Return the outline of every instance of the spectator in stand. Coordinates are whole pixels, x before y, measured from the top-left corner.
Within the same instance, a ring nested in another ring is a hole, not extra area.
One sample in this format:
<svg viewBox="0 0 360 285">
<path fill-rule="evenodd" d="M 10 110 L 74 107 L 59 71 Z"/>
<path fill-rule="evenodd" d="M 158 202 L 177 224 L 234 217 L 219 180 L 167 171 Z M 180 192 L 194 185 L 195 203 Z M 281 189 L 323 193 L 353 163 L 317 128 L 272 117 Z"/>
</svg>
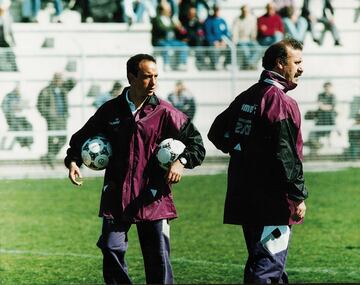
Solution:
<svg viewBox="0 0 360 285">
<path fill-rule="evenodd" d="M 325 82 L 323 85 L 323 91 L 319 93 L 317 98 L 318 104 L 318 108 L 316 112 L 315 118 L 315 126 L 334 126 L 336 122 L 335 122 L 337 114 L 335 109 L 336 105 L 336 97 L 332 90 L 332 82 Z M 322 146 L 320 142 L 320 137 L 329 137 L 331 133 L 331 130 L 318 130 L 316 131 L 311 131 L 309 134 L 309 139 L 307 143 L 309 146 L 312 153 L 315 154 L 318 149 Z"/>
<path fill-rule="evenodd" d="M 161 48 L 161 53 L 163 58 L 164 66 L 164 70 L 169 70 L 170 68 L 183 71 L 187 69 L 187 60 L 189 47 L 185 42 L 177 39 L 175 34 L 179 33 L 184 34 L 185 32 L 180 22 L 174 18 L 171 17 L 171 8 L 170 4 L 166 2 L 161 2 L 158 7 L 158 13 L 156 17 L 152 20 L 152 46 Z M 174 55 L 170 59 L 170 51 L 174 51 Z"/>
<path fill-rule="evenodd" d="M 75 83 L 74 79 L 69 79 L 65 81 L 62 73 L 56 71 L 49 85 L 42 89 L 38 97 L 37 104 L 37 108 L 42 117 L 43 116 L 47 123 L 48 131 L 63 131 L 65 134 L 52 134 L 48 135 L 48 152 L 40 158 L 41 162 L 48 165 L 53 168 L 56 155 L 57 155 L 66 142 L 66 137 L 67 121 L 69 116 L 68 107 L 68 94 L 74 87 L 76 83 Z"/>
<path fill-rule="evenodd" d="M 113 85 L 111 90 L 107 92 L 103 93 L 101 93 L 98 95 L 93 103 L 93 106 L 97 109 L 105 103 L 111 99 L 115 98 L 120 94 L 121 94 L 123 87 L 122 83 L 119 81 L 115 81 Z"/>
<path fill-rule="evenodd" d="M 12 49 L 15 45 L 15 41 L 12 28 L 12 16 L 9 9 L 11 4 L 11 0 L 1 0 L 0 3 L 0 71 L 4 71 L 8 72 L 13 71 L 18 71 L 18 69 L 15 58 L 15 55 Z"/>
<path fill-rule="evenodd" d="M 147 22 L 144 18 L 144 13 L 146 12 L 148 16 L 149 21 L 150 20 L 155 17 L 156 17 L 156 11 L 157 1 L 155 0 L 137 0 L 136 2 L 136 6 L 135 10 L 136 18 L 137 22 Z"/>
<path fill-rule="evenodd" d="M 332 90 L 332 86 L 333 87 L 331 82 L 325 82 L 323 85 L 323 91 L 318 94 L 318 105 L 319 103 L 318 110 L 320 114 L 319 116 L 318 114 L 318 125 L 335 125 L 336 111 L 335 112 L 336 101 L 336 97 Z"/>
<path fill-rule="evenodd" d="M 204 32 L 203 25 L 197 17 L 197 10 L 195 6 L 189 6 L 187 12 L 187 17 L 182 20 L 183 32 L 179 34 L 179 38 L 185 42 L 191 47 L 195 48 L 195 60 L 196 67 L 200 70 L 204 68 L 204 59 L 203 50 L 197 49 L 196 48 L 204 46 Z"/>
<path fill-rule="evenodd" d="M 124 12 L 121 5 L 122 5 L 123 0 L 119 1 L 109 0 L 104 0 L 100 1 L 96 0 L 73 0 L 76 2 L 72 5 L 71 9 L 76 10 L 81 14 L 81 18 L 82 22 L 90 23 L 95 22 L 124 22 L 125 20 Z"/>
<path fill-rule="evenodd" d="M 17 83 L 12 91 L 5 95 L 1 105 L 6 121 L 8 125 L 8 130 L 12 132 L 27 131 L 32 131 L 32 126 L 26 117 L 21 114 L 22 110 L 26 109 L 26 102 L 22 100 L 20 91 L 20 87 L 18 83 Z M 33 142 L 33 136 L 15 136 L 14 144 L 17 141 L 21 147 L 26 147 L 30 148 Z M 10 148 L 11 149 L 14 143 L 12 143 Z"/>
<path fill-rule="evenodd" d="M 238 64 L 241 69 L 257 69 L 257 61 L 259 60 L 260 56 L 261 49 L 256 40 L 257 36 L 257 25 L 256 18 L 251 12 L 248 5 L 244 5 L 240 7 L 241 13 L 234 21 L 232 27 L 232 40 L 234 44 L 238 47 Z"/>
<path fill-rule="evenodd" d="M 187 13 L 190 7 L 195 7 L 197 12 L 197 17 L 202 24 L 206 19 L 208 17 L 210 8 L 206 0 L 181 0 L 179 4 L 179 19 L 182 23 L 186 21 L 188 16 L 188 14 Z"/>
<path fill-rule="evenodd" d="M 210 69 L 217 70 L 221 68 L 219 61 L 220 56 L 223 55 L 226 57 L 222 66 L 226 69 L 229 64 L 231 63 L 230 52 L 229 48 L 227 46 L 226 39 L 231 40 L 231 34 L 229 30 L 226 22 L 224 18 L 220 17 L 220 6 L 214 6 L 213 10 L 213 14 L 206 19 L 204 23 L 205 39 L 205 44 L 210 47 L 208 52 L 210 60 Z"/>
<path fill-rule="evenodd" d="M 274 3 L 271 2 L 266 5 L 266 14 L 265 14 L 257 19 L 257 24 L 258 30 L 257 39 L 260 45 L 265 46 L 269 46 L 283 39 L 284 35 L 284 29 L 282 20 L 280 16 L 276 12 Z"/>
<path fill-rule="evenodd" d="M 297 13 L 292 6 L 288 6 L 281 9 L 280 14 L 282 16 L 283 24 L 284 24 L 285 36 L 289 36 L 303 43 L 304 41 L 308 26 L 307 20 L 303 17 L 297 14 Z"/>
<path fill-rule="evenodd" d="M 146 11 L 150 19 L 156 17 L 156 9 L 157 1 L 153 0 L 122 0 L 121 3 L 122 10 L 124 14 L 125 22 L 131 24 L 135 22 L 144 22 L 144 14 Z"/>
<path fill-rule="evenodd" d="M 21 110 L 21 104 L 22 106 L 21 100 L 21 96 L 19 86 L 19 84 L 16 84 L 15 88 L 7 94 L 5 96 L 2 102 L 1 106 L 7 123 L 9 127 L 9 130 L 12 130 L 16 128 L 17 120 L 17 115 Z"/>
<path fill-rule="evenodd" d="M 194 118 L 196 110 L 196 106 L 194 97 L 188 89 L 187 89 L 182 81 L 177 81 L 175 85 L 175 90 L 168 95 L 168 101 L 177 109 L 181 111 L 186 114 L 189 118 L 191 121 Z"/>
<path fill-rule="evenodd" d="M 302 10 L 302 15 L 308 22 L 308 30 L 311 32 L 314 42 L 321 46 L 323 42 L 326 31 L 330 31 L 333 37 L 335 46 L 341 46 L 340 36 L 337 28 L 335 24 L 334 15 L 334 9 L 331 3 L 331 0 L 304 0 Z M 319 36 L 317 34 L 314 27 L 316 23 L 322 23 L 324 27 Z"/>
<path fill-rule="evenodd" d="M 37 22 L 37 18 L 38 14 L 42 7 L 42 1 L 40 0 L 23 0 L 22 5 L 22 17 L 23 17 L 22 21 L 25 22 Z M 58 19 L 61 14 L 63 10 L 63 5 L 61 0 L 54 0 L 55 12 L 55 19 L 58 20 Z"/>
<path fill-rule="evenodd" d="M 171 17 L 174 18 L 179 18 L 179 5 L 178 1 L 180 0 L 151 0 L 157 3 L 157 6 L 162 5 L 164 3 L 168 3 L 170 5 L 171 11 Z M 137 1 L 141 1 L 143 0 L 139 0 Z"/>
</svg>

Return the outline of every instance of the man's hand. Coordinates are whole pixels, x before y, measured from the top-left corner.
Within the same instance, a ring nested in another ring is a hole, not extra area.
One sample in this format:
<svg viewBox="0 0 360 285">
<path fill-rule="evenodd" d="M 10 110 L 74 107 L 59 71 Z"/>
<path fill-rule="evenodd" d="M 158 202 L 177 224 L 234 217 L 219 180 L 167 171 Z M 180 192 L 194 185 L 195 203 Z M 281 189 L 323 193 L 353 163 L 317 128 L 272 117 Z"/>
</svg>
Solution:
<svg viewBox="0 0 360 285">
<path fill-rule="evenodd" d="M 174 184 L 179 182 L 182 176 L 184 169 L 184 165 L 178 160 L 177 160 L 169 167 L 168 171 L 165 176 L 166 182 L 169 184 Z"/>
<path fill-rule="evenodd" d="M 69 168 L 69 174 L 68 176 L 70 180 L 73 184 L 77 186 L 81 186 L 83 184 L 82 177 L 81 173 L 79 168 L 75 162 L 71 162 Z"/>
<path fill-rule="evenodd" d="M 305 217 L 306 210 L 306 206 L 304 201 L 300 201 L 302 202 L 293 202 L 295 208 L 295 212 L 292 217 L 293 220 L 295 221 L 299 221 Z"/>
</svg>

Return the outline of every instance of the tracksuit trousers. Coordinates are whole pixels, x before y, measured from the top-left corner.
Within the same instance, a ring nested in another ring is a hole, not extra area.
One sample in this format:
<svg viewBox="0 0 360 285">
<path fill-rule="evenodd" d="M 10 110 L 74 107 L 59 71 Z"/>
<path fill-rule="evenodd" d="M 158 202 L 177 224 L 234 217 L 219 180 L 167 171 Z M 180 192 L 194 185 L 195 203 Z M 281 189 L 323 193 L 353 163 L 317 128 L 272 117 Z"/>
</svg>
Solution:
<svg viewBox="0 0 360 285">
<path fill-rule="evenodd" d="M 281 232 L 276 226 L 272 227 L 271 232 L 274 227 L 276 231 L 265 234 L 266 227 L 262 226 L 255 226 L 243 225 L 243 231 L 248 253 L 248 258 L 244 272 L 244 283 L 270 284 L 273 283 L 279 284 L 288 283 L 288 276 L 285 271 L 285 267 L 288 250 L 288 244 L 291 232 L 291 226 L 281 226 Z"/>
<path fill-rule="evenodd" d="M 173 284 L 173 276 L 170 258 L 170 248 L 169 225 L 167 220 L 157 220 L 159 221 L 143 222 L 136 223 L 137 230 L 143 257 L 147 284 Z M 125 256 L 128 246 L 128 238 L 127 234 L 132 224 L 125 222 L 120 222 L 113 219 L 104 218 L 103 221 L 102 233 L 98 241 L 97 246 L 102 250 L 103 256 L 103 276 L 106 284 L 131 284 L 132 282 L 128 274 L 128 268 L 125 260 Z"/>
</svg>

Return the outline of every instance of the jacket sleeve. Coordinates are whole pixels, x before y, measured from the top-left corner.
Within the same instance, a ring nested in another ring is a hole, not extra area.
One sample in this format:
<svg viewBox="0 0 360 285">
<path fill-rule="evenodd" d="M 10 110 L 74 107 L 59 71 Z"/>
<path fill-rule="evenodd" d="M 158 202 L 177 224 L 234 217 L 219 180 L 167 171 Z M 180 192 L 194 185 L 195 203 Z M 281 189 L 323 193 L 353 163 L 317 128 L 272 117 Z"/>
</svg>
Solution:
<svg viewBox="0 0 360 285">
<path fill-rule="evenodd" d="M 217 116 L 212 124 L 208 133 L 208 138 L 215 146 L 218 149 L 225 153 L 229 153 L 229 131 L 226 126 L 229 126 L 230 112 L 230 107 Z"/>
<path fill-rule="evenodd" d="M 276 159 L 278 163 L 281 172 L 282 182 L 287 185 L 287 189 L 288 199 L 295 201 L 300 201 L 305 200 L 308 196 L 308 192 L 304 180 L 302 163 L 297 153 L 296 148 L 296 140 L 297 132 L 295 127 L 291 119 L 285 119 L 276 123 L 277 143 Z"/>
<path fill-rule="evenodd" d="M 85 124 L 81 129 L 71 136 L 70 143 L 69 142 L 70 147 L 67 150 L 67 154 L 64 160 L 65 167 L 69 167 L 71 162 L 75 162 L 80 167 L 82 163 L 81 152 L 81 148 L 83 144 L 88 138 L 101 133 L 101 127 L 102 125 L 101 120 L 102 116 L 100 115 L 101 107 Z"/>
<path fill-rule="evenodd" d="M 204 25 L 205 39 L 209 45 L 213 45 L 214 41 L 215 41 L 215 37 L 212 26 L 213 25 L 212 20 L 208 19 L 204 22 Z"/>
<path fill-rule="evenodd" d="M 191 169 L 201 164 L 205 157 L 206 152 L 204 147 L 202 138 L 200 133 L 189 118 L 182 127 L 180 131 L 179 135 L 177 139 L 183 142 L 186 146 L 185 151 L 179 156 L 187 158 L 186 168 L 190 168 Z"/>
</svg>

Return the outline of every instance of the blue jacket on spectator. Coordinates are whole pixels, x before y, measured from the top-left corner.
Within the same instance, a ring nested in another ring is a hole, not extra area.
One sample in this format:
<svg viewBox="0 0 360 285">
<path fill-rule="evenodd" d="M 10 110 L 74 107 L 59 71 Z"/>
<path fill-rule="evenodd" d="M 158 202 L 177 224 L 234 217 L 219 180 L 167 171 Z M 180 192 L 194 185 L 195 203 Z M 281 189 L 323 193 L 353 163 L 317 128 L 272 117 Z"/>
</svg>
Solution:
<svg viewBox="0 0 360 285">
<path fill-rule="evenodd" d="M 205 20 L 204 24 L 205 38 L 206 42 L 210 45 L 214 45 L 215 40 L 216 41 L 220 41 L 222 39 L 222 35 L 230 38 L 231 35 L 226 22 L 223 18 L 216 16 L 210 16 Z"/>
</svg>

